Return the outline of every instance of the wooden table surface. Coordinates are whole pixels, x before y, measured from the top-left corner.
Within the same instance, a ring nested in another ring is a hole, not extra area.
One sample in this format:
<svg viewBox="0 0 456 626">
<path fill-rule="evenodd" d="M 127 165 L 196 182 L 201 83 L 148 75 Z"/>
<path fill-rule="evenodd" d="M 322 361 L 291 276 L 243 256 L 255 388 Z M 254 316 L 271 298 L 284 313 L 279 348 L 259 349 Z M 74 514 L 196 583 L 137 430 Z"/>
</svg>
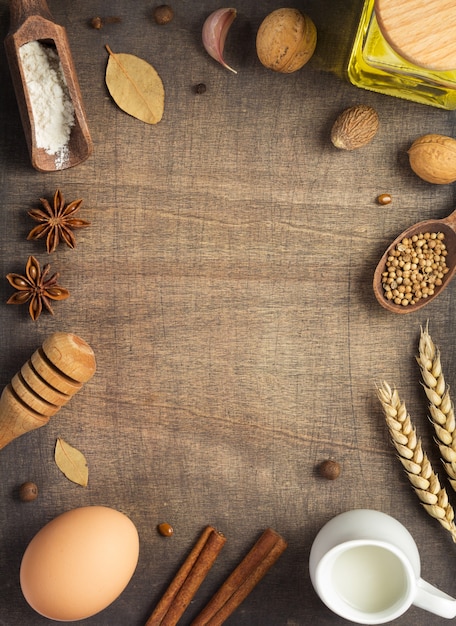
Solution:
<svg viewBox="0 0 456 626">
<path fill-rule="evenodd" d="M 52 623 L 35 613 L 21 596 L 18 573 L 22 552 L 37 530 L 58 514 L 78 506 L 102 504 L 127 512 L 139 530 L 141 544 L 139 564 L 129 587 L 110 608 L 83 622 L 95 626 L 142 626 L 203 527 L 211 523 L 228 537 L 226 546 L 181 622 L 187 625 L 264 529 L 271 526 L 285 537 L 290 546 L 272 570 L 227 623 L 237 626 L 334 626 L 348 622 L 331 613 L 315 595 L 308 573 L 308 553 L 317 530 L 335 514 L 354 508 L 374 508 L 393 515 L 409 529 L 421 550 L 423 577 L 450 594 L 456 594 L 454 563 L 456 549 L 449 534 L 423 510 L 392 450 L 375 387 L 383 378 L 400 390 L 427 451 L 443 479 L 415 359 L 421 326 L 429 322 L 429 332 L 441 351 L 446 381 L 456 387 L 455 285 L 419 313 L 398 316 L 382 309 L 373 296 L 371 280 L 379 256 L 401 230 L 419 220 L 449 215 L 454 205 L 454 186 L 426 184 L 411 172 L 406 152 L 413 139 L 428 132 L 455 135 L 454 113 L 358 89 L 341 76 L 360 6 L 358 0 L 313 0 L 297 5 L 314 20 L 320 37 L 310 64 L 292 75 L 275 74 L 261 66 L 255 54 L 255 34 L 264 16 L 279 5 L 271 0 L 242 3 L 226 44 L 225 57 L 239 74 L 227 72 L 207 55 L 201 45 L 201 28 L 207 14 L 221 6 L 213 0 L 174 0 L 175 19 L 167 26 L 157 26 L 151 18 L 153 2 L 48 0 L 55 19 L 67 28 L 94 143 L 94 155 L 75 169 L 42 174 L 31 167 L 4 54 L 0 55 L 0 273 L 22 272 L 30 253 L 62 274 L 60 282 L 72 295 L 34 323 L 25 308 L 5 305 L 12 290 L 5 278 L 0 284 L 0 382 L 4 387 L 47 337 L 58 330 L 77 333 L 93 347 L 97 360 L 97 374 L 47 425 L 12 442 L 0 452 L 0 625 L 37 626 Z M 158 126 L 147 126 L 118 109 L 103 83 L 107 57 L 105 43 L 115 51 L 135 54 L 156 66 L 166 88 L 165 114 Z M 26 212 L 44 197 L 51 198 L 58 187 L 68 201 L 83 197 L 81 217 L 91 221 L 90 228 L 76 232 L 77 249 L 60 246 L 49 258 L 42 243 L 25 240 L 32 223 Z M 373 105 L 380 115 L 380 130 L 372 143 L 357 152 L 337 151 L 328 139 L 332 123 L 344 108 L 359 103 Z M 62 437 L 85 454 L 90 469 L 87 489 L 68 481 L 53 463 L 55 438 Z M 441 625 L 449 622 L 412 607 L 396 624 Z M 19 502 L 16 488 L 27 479 L 37 482 L 41 494 L 32 504 Z M 340 479 L 325 481 L 315 470 L 328 457 L 342 464 Z M 123 21 L 94 30 L 87 23 L 95 16 L 120 16 Z M 155 527 L 165 520 L 176 529 L 173 538 L 162 538 Z M 8 5 L 1 1 L 2 36 L 8 31 Z M 375 198 L 386 191 L 394 197 L 390 206 L 378 206 Z M 193 92 L 197 83 L 206 83 L 206 94 Z"/>
</svg>

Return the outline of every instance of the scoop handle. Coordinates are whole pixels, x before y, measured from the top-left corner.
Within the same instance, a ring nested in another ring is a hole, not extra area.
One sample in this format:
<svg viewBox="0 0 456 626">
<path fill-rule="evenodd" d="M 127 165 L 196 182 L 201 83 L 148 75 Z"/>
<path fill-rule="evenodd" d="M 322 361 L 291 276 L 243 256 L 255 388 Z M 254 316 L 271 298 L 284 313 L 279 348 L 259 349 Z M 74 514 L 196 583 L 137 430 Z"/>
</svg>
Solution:
<svg viewBox="0 0 456 626">
<path fill-rule="evenodd" d="M 456 599 L 453 598 L 432 585 L 421 578 L 419 578 L 417 582 L 416 594 L 412 604 L 434 614 L 449 619 L 456 617 Z"/>
<path fill-rule="evenodd" d="M 450 227 L 456 232 L 456 208 L 452 213 L 445 218 L 444 217 L 441 221 L 446 224 Z"/>
<path fill-rule="evenodd" d="M 10 0 L 10 33 L 19 29 L 30 16 L 40 16 L 47 20 L 53 21 L 53 18 L 49 10 L 46 0 Z"/>
</svg>

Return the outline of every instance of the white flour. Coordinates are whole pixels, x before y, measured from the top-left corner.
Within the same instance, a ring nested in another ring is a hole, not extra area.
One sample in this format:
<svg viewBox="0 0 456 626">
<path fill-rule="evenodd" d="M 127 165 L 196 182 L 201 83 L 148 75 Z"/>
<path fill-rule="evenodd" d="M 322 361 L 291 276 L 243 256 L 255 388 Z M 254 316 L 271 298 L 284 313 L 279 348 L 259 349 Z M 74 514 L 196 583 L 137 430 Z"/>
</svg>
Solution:
<svg viewBox="0 0 456 626">
<path fill-rule="evenodd" d="M 37 41 L 33 41 L 20 46 L 20 54 L 24 75 L 32 109 L 35 131 L 35 138 L 37 147 L 44 149 L 47 153 L 56 157 L 56 168 L 63 167 L 69 152 L 68 145 L 72 128 L 74 124 L 74 109 L 59 57 L 55 50 Z"/>
</svg>

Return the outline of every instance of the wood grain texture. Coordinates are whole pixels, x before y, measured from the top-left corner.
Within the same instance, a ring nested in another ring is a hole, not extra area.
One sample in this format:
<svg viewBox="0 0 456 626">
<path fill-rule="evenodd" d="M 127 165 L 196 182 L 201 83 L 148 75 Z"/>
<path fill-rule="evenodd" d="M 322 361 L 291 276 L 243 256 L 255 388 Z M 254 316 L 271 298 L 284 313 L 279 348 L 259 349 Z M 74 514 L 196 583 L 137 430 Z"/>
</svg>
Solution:
<svg viewBox="0 0 456 626">
<path fill-rule="evenodd" d="M 4 387 L 49 335 L 57 331 L 77 333 L 94 349 L 98 372 L 45 426 L 12 442 L 0 453 L 0 624 L 36 626 L 46 623 L 22 599 L 18 579 L 19 562 L 29 539 L 52 517 L 77 506 L 99 503 L 123 510 L 137 525 L 141 541 L 139 566 L 130 585 L 113 605 L 84 623 L 96 626 L 142 626 L 203 528 L 210 523 L 228 537 L 224 550 L 181 622 L 189 624 L 267 526 L 275 529 L 289 544 L 284 555 L 227 623 L 236 626 L 341 626 L 344 622 L 324 607 L 311 588 L 307 564 L 311 543 L 318 529 L 336 513 L 358 507 L 372 507 L 393 515 L 407 526 L 419 545 L 426 580 L 455 595 L 452 539 L 421 509 L 390 444 L 374 385 L 384 379 L 397 386 L 413 417 L 432 461 L 439 466 L 416 361 L 420 325 L 428 320 L 431 337 L 441 348 L 445 377 L 453 388 L 456 375 L 455 284 L 420 313 L 398 316 L 379 307 L 372 290 L 373 272 L 388 243 L 413 222 L 450 215 L 454 202 L 454 186 L 432 186 L 417 178 L 409 168 L 406 149 L 423 131 L 454 135 L 454 114 L 357 89 L 339 76 L 360 2 L 310 0 L 305 7 L 320 33 L 314 58 L 300 71 L 285 77 L 264 69 L 255 56 L 255 33 L 264 16 L 278 6 L 270 0 L 243 3 L 226 43 L 225 59 L 239 70 L 237 76 L 221 68 L 201 47 L 201 25 L 209 13 L 221 6 L 213 0 L 172 2 L 176 18 L 165 27 L 154 24 L 151 3 L 92 0 L 49 2 L 51 13 L 67 30 L 94 144 L 94 154 L 80 166 L 62 172 L 40 173 L 31 167 L 5 58 L 0 54 L 0 267 L 2 275 L 22 271 L 30 253 L 50 264 L 72 296 L 33 324 L 24 308 L 5 305 L 12 288 L 0 280 L 0 383 Z M 162 121 L 152 128 L 118 110 L 105 88 L 106 43 L 117 51 L 136 54 L 156 66 L 166 88 L 165 112 Z M 83 197 L 80 214 L 92 226 L 76 232 L 76 250 L 60 246 L 49 259 L 43 243 L 25 241 L 32 224 L 26 212 L 44 197 L 51 198 L 59 186 L 68 201 Z M 350 154 L 333 148 L 329 137 L 332 124 L 343 109 L 358 103 L 372 105 L 380 115 L 380 130 L 372 144 Z M 59 435 L 86 455 L 90 485 L 85 489 L 66 481 L 53 462 L 53 448 Z M 327 457 L 341 462 L 342 474 L 335 482 L 319 478 L 315 467 Z M 16 498 L 17 487 L 32 479 L 40 488 L 39 499 L 25 505 Z M 429 615 L 414 607 L 395 623 L 427 626 Z M 95 16 L 118 15 L 123 21 L 94 31 L 87 23 Z M 173 538 L 161 538 L 155 527 L 166 520 L 175 530 Z M 7 2 L 0 2 L 1 29 L 8 31 Z M 375 198 L 386 191 L 394 197 L 390 206 L 378 206 Z M 192 88 L 204 81 L 207 93 L 197 95 Z M 433 616 L 433 626 L 448 623 Z"/>
<path fill-rule="evenodd" d="M 452 0 L 409 0 L 402 2 L 395 0 L 375 0 L 375 11 L 380 26 L 386 38 L 392 46 L 402 57 L 419 66 L 437 70 L 454 70 L 456 66 L 456 8 Z"/>
</svg>

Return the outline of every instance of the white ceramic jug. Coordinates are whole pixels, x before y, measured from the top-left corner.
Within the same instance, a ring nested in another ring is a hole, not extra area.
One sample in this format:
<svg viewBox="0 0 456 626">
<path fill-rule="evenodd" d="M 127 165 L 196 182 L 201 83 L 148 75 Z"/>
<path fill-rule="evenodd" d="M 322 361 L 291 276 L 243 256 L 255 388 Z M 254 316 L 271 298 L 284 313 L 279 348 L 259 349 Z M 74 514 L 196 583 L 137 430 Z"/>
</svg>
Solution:
<svg viewBox="0 0 456 626">
<path fill-rule="evenodd" d="M 332 611 L 348 620 L 361 624 L 381 624 L 392 620 L 403 614 L 412 604 L 442 617 L 453 619 L 456 615 L 456 600 L 424 581 L 420 575 L 421 567 L 418 549 L 412 536 L 402 524 L 390 516 L 378 511 L 362 509 L 345 512 L 331 519 L 318 533 L 312 545 L 309 562 L 310 574 L 313 586 L 321 599 Z"/>
</svg>

